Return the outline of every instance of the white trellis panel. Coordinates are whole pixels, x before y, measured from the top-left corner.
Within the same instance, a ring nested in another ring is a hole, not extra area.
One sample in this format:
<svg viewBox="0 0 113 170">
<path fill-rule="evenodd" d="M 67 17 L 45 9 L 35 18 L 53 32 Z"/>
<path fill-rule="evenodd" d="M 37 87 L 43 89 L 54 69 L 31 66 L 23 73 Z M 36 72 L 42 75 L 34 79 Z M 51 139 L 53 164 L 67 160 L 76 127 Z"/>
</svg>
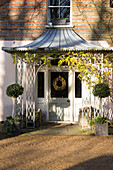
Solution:
<svg viewBox="0 0 113 170">
<path fill-rule="evenodd" d="M 15 58 L 16 62 L 15 60 L 15 68 L 16 66 L 15 71 L 15 83 L 17 83 L 22 86 L 23 86 L 23 63 L 21 59 L 20 60 L 18 59 L 17 61 L 17 58 Z M 16 116 L 18 116 L 22 118 L 23 120 L 23 95 L 22 95 L 17 98 L 15 103 L 16 103 L 15 105 L 16 109 L 15 107 L 16 112 Z"/>
<path fill-rule="evenodd" d="M 112 90 L 111 93 L 111 97 L 108 97 L 103 100 L 103 110 L 104 116 L 108 118 L 109 120 L 113 121 L 113 100 L 112 102 L 113 94 L 113 81 L 111 82 L 109 82 L 109 86 L 110 86 Z M 111 76 L 110 74 L 111 80 L 113 80 L 113 68 L 112 70 L 113 66 L 113 63 L 112 66 L 112 68 L 105 68 L 107 69 L 105 70 L 111 72 Z"/>
<path fill-rule="evenodd" d="M 84 120 L 87 120 L 84 118 L 88 117 L 87 118 L 89 117 L 89 121 L 92 117 L 95 117 L 100 114 L 112 121 L 113 121 L 113 100 L 111 103 L 111 99 L 112 98 L 108 97 L 104 99 L 102 99 L 102 113 L 100 113 L 100 102 L 99 97 L 94 97 L 94 95 L 92 93 L 92 89 L 88 89 L 88 87 L 86 83 L 87 82 L 83 82 L 82 101 L 82 125 L 83 129 L 86 123 Z M 102 66 L 101 64 L 101 71 L 100 69 L 102 76 L 104 71 L 111 72 L 111 80 L 113 80 L 113 65 L 112 68 L 106 67 L 104 67 L 104 63 Z M 99 63 L 100 57 L 99 59 L 98 55 L 101 55 L 101 60 L 103 56 L 104 58 L 104 54 L 95 54 L 96 58 L 94 62 L 95 67 L 96 65 L 96 63 L 98 68 L 100 66 L 97 63 Z M 111 88 L 112 90 L 113 88 L 113 83 L 109 82 L 107 82 Z M 93 79 L 95 82 L 95 78 L 93 77 L 90 78 Z M 113 96 L 113 92 L 111 92 L 112 97 Z"/>
<path fill-rule="evenodd" d="M 26 127 L 34 128 L 35 126 L 35 65 L 27 64 L 26 75 Z"/>
<path fill-rule="evenodd" d="M 83 83 L 82 87 L 83 85 L 82 93 L 82 111 L 81 109 L 82 113 L 82 128 L 85 128 L 87 126 L 88 122 L 88 121 L 91 117 L 91 89 L 88 89 L 88 85 L 85 83 L 87 82 L 83 82 Z"/>
</svg>

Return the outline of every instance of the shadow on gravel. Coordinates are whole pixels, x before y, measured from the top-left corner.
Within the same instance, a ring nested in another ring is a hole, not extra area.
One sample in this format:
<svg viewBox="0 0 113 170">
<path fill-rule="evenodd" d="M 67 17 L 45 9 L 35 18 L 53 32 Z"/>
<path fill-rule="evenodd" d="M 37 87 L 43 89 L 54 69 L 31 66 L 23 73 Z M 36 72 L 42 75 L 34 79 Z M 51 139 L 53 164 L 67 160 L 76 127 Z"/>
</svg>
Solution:
<svg viewBox="0 0 113 170">
<path fill-rule="evenodd" d="M 4 133 L 0 132 L 0 140 L 1 140 L 11 137 L 9 135 Z"/>
<path fill-rule="evenodd" d="M 37 128 L 33 129 L 21 129 L 21 133 L 20 136 L 21 134 L 28 135 L 52 135 L 67 136 L 95 136 L 94 130 L 88 129 L 89 128 L 85 129 L 81 129 L 83 128 L 79 125 L 77 124 L 71 124 L 67 123 L 69 124 L 59 123 L 46 123 L 41 126 Z M 1 132 L 0 133 L 0 140 L 11 137 L 17 136 L 19 135 L 11 135 L 13 136 L 6 134 L 5 134 Z M 113 129 L 112 127 L 112 131 L 113 133 Z M 111 134 L 113 134 L 112 132 Z"/>
<path fill-rule="evenodd" d="M 30 129 L 23 129 L 23 133 L 26 133 L 30 135 L 69 135 L 67 136 L 71 135 L 69 136 L 74 135 L 94 135 L 94 131 L 93 131 L 90 129 L 82 129 L 82 127 L 80 125 L 76 124 L 68 124 L 70 123 L 66 124 L 62 123 L 57 124 L 53 123 L 55 124 L 48 123 L 50 124 L 47 124 L 43 126 L 40 127 L 40 128 L 32 130 Z"/>
<path fill-rule="evenodd" d="M 69 135 L 67 136 L 76 135 L 94 135 L 94 131 L 92 131 L 89 129 L 82 129 L 80 125 L 76 124 L 71 124 L 67 123 L 69 124 L 61 123 L 46 123 L 41 126 L 37 128 L 33 129 L 21 129 L 21 134 L 34 135 Z M 0 133 L 0 140 L 11 137 L 18 136 L 16 135 L 11 135 L 5 134 L 1 132 Z"/>
<path fill-rule="evenodd" d="M 105 155 L 103 156 L 97 157 L 93 159 L 91 159 L 87 161 L 81 163 L 66 169 L 64 170 L 112 170 L 113 168 L 113 155 Z"/>
</svg>

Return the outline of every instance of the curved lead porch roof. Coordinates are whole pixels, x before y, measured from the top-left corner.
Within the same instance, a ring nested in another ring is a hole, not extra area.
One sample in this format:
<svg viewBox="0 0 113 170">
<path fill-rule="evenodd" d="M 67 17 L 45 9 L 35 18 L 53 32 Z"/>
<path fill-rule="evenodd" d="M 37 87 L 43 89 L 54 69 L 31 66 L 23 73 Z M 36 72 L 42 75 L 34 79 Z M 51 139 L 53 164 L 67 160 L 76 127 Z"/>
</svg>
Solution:
<svg viewBox="0 0 113 170">
<path fill-rule="evenodd" d="M 61 51 L 70 50 L 78 50 L 76 51 L 83 50 L 102 50 L 104 49 L 100 46 L 97 46 L 90 43 L 89 43 L 77 34 L 73 29 L 67 28 L 50 28 L 46 30 L 43 35 L 42 35 L 31 43 L 28 44 L 23 46 L 15 47 L 4 47 L 2 48 L 3 50 L 8 52 L 31 51 L 35 51 L 42 50 L 46 51 L 53 50 Z M 113 49 L 108 49 L 111 50 Z"/>
</svg>

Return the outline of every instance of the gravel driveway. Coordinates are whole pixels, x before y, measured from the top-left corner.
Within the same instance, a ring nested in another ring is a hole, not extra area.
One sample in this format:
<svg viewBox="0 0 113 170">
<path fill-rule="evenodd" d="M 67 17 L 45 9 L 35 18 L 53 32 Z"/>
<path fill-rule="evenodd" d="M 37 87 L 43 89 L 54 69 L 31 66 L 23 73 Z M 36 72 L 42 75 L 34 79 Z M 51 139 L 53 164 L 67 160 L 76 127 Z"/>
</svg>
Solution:
<svg viewBox="0 0 113 170">
<path fill-rule="evenodd" d="M 101 136 L 103 137 L 97 136 L 63 136 L 41 135 L 25 134 L 19 136 L 0 140 L 0 170 L 35 170 L 60 170 L 65 169 L 72 170 L 70 169 L 81 170 L 112 170 L 113 168 L 113 137 L 112 135 L 108 136 Z"/>
</svg>

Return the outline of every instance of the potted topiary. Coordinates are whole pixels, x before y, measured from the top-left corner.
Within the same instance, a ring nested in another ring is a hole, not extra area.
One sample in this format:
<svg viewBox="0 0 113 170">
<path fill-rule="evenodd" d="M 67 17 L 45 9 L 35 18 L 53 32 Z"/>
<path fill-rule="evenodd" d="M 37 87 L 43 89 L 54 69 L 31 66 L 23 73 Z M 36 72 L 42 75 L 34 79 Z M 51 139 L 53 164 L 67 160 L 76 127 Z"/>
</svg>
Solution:
<svg viewBox="0 0 113 170">
<path fill-rule="evenodd" d="M 108 85 L 109 84 L 102 83 L 98 83 L 100 84 L 96 84 L 93 88 L 93 92 L 94 96 L 98 96 L 100 100 L 100 113 L 102 113 L 102 98 L 106 98 L 106 97 L 110 96 L 110 89 Z"/>
<path fill-rule="evenodd" d="M 14 119 L 14 114 L 15 102 L 15 98 L 16 98 L 23 94 L 24 89 L 21 85 L 17 84 L 13 84 L 9 86 L 8 86 L 6 90 L 6 93 L 8 97 L 12 97 L 13 99 L 13 107 L 12 116 L 9 117 L 11 118 L 13 123 L 12 124 L 12 125 L 15 129 L 16 134 L 20 134 L 21 122 L 20 123 L 21 119 L 19 117 L 15 117 Z"/>
<path fill-rule="evenodd" d="M 15 98 L 16 98 L 23 94 L 24 89 L 21 85 L 17 84 L 13 84 L 9 86 L 8 86 L 6 90 L 7 97 L 8 96 L 13 98 L 13 107 L 12 116 L 14 119 L 14 114 L 15 102 Z"/>
<path fill-rule="evenodd" d="M 103 116 L 101 115 L 102 113 L 102 98 L 106 98 L 106 97 L 110 96 L 110 89 L 108 85 L 109 84 L 103 83 L 98 83 L 100 84 L 96 84 L 93 88 L 93 92 L 94 96 L 98 96 L 100 100 L 100 104 L 99 109 L 100 109 L 99 116 L 96 116 L 98 117 L 92 119 L 90 122 L 90 126 L 95 126 L 95 134 L 98 135 L 108 135 L 108 124 L 107 117 L 106 119 L 103 114 Z"/>
</svg>

